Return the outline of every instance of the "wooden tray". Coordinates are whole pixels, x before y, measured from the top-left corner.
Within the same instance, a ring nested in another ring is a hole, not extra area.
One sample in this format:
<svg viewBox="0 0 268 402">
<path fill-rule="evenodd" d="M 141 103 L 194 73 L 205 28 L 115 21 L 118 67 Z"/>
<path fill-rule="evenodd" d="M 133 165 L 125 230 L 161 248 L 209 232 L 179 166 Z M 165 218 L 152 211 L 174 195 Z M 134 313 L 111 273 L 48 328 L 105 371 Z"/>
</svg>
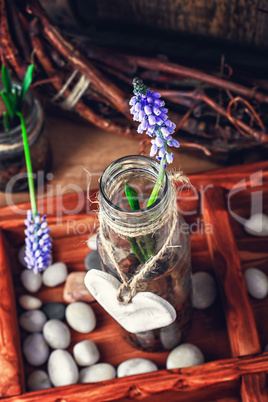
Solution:
<svg viewBox="0 0 268 402">
<path fill-rule="evenodd" d="M 253 237 L 245 233 L 241 224 L 234 218 L 234 214 L 247 219 L 250 215 L 252 194 L 262 197 L 264 212 L 268 214 L 268 162 L 229 168 L 190 177 L 196 191 L 183 190 L 178 192 L 178 204 L 191 228 L 192 263 L 194 272 L 204 270 L 212 273 L 216 279 L 220 295 L 214 305 L 203 311 L 195 311 L 191 331 L 186 340 L 200 347 L 204 354 L 206 363 L 200 366 L 170 370 L 164 369 L 168 352 L 151 354 L 135 350 L 121 340 L 116 323 L 96 302 L 91 303 L 97 317 L 97 328 L 89 335 L 71 331 L 72 341 L 68 350 L 72 351 L 74 344 L 83 339 L 90 339 L 98 345 L 102 362 L 108 362 L 116 366 L 126 359 L 137 357 L 149 358 L 157 364 L 159 371 L 147 374 L 116 379 L 99 383 L 81 384 L 34 392 L 25 392 L 25 378 L 33 369 L 23 362 L 21 342 L 25 335 L 18 327 L 17 314 L 21 313 L 17 301 L 18 296 L 24 292 L 19 279 L 21 268 L 17 258 L 18 251 L 24 241 L 24 216 L 18 214 L 7 207 L 0 209 L 0 401 L 28 401 L 76 402 L 80 399 L 89 402 L 138 400 L 151 401 L 201 401 L 258 402 L 267 401 L 266 373 L 268 369 L 268 353 L 261 353 L 268 340 L 268 323 L 266 317 L 268 300 L 255 300 L 247 294 L 242 275 L 244 269 L 251 266 L 259 267 L 268 274 L 268 239 Z M 53 242 L 53 261 L 65 261 L 70 272 L 84 270 L 84 259 L 89 250 L 85 244 L 89 234 L 96 230 L 97 219 L 94 211 L 86 212 L 87 200 L 83 193 L 83 205 L 78 215 L 64 215 L 60 225 L 52 211 L 56 211 L 57 198 L 40 201 L 39 210 L 47 211 Z M 62 294 L 63 285 L 53 289 L 41 288 L 37 295 L 43 301 L 63 301 Z M 70 210 L 78 206 L 78 194 L 65 196 L 63 210 Z M 29 204 L 21 204 L 20 209 L 29 209 Z M 231 214 L 227 210 L 228 203 Z"/>
</svg>

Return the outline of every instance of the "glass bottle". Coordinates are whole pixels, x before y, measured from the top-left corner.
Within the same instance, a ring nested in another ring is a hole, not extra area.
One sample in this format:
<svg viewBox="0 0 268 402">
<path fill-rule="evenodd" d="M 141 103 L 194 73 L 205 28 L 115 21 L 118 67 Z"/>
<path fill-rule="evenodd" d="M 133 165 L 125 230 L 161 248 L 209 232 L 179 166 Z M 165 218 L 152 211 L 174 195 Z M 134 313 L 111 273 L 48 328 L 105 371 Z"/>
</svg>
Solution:
<svg viewBox="0 0 268 402">
<path fill-rule="evenodd" d="M 7 132 L 5 132 L 3 127 L 0 131 L 0 191 L 14 192 L 18 192 L 26 190 L 28 185 L 22 135 L 19 119 L 18 125 Z M 30 150 L 32 166 L 34 174 L 41 170 L 45 174 L 48 172 L 51 164 L 51 155 L 44 122 L 44 114 L 41 106 L 39 102 L 33 95 L 31 91 L 28 91 L 24 101 L 24 106 L 22 112 L 24 116 L 25 120 Z M 21 85 L 15 84 L 19 87 Z"/>
<path fill-rule="evenodd" d="M 172 206 L 172 190 L 169 176 L 165 174 L 158 200 L 146 209 L 148 199 L 158 175 L 159 165 L 156 161 L 144 156 L 128 156 L 113 162 L 104 172 L 101 178 L 99 198 L 100 210 L 103 214 L 105 224 L 104 233 L 105 239 L 111 242 L 115 258 L 121 269 L 128 279 L 132 278 L 141 268 L 142 264 L 131 248 L 130 239 L 124 236 L 120 235 L 109 226 L 109 222 L 116 222 L 118 228 L 140 228 L 150 233 L 145 236 L 137 236 L 134 240 L 153 256 L 161 249 L 170 232 L 172 224 L 169 211 Z M 146 351 L 155 351 L 172 349 L 184 339 L 190 328 L 192 312 L 191 295 L 192 291 L 189 232 L 188 227 L 182 216 L 178 215 L 175 230 L 170 243 L 153 268 L 138 283 L 137 292 L 152 292 L 167 300 L 175 308 L 177 315 L 176 320 L 169 326 L 139 333 L 130 333 L 120 327 L 123 338 L 134 347 Z M 101 261 L 102 269 L 120 280 L 119 274 L 111 261 L 107 252 L 99 238 L 98 243 L 98 250 Z M 125 194 L 125 186 L 126 182 L 135 189 L 138 194 L 141 210 L 135 211 L 131 210 Z"/>
</svg>

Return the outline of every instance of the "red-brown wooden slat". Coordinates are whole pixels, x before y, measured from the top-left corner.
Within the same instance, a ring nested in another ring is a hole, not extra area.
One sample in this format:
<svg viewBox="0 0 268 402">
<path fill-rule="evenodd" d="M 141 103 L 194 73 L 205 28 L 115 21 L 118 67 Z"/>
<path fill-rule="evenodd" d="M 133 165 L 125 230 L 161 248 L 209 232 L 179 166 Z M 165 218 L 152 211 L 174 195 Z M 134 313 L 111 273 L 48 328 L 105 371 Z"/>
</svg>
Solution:
<svg viewBox="0 0 268 402">
<path fill-rule="evenodd" d="M 8 255 L 6 251 L 6 244 L 4 243 L 2 230 L 0 228 L 0 301 L 1 299 L 0 308 L 0 397 L 18 395 L 24 391 L 24 372 L 21 355 L 19 342 L 20 342 L 18 325 L 17 320 L 17 314 L 16 310 L 14 292 Z"/>
<path fill-rule="evenodd" d="M 241 393 L 242 401 L 245 402 L 267 402 L 268 400 L 267 388 L 266 383 L 266 373 L 264 372 L 262 373 L 257 373 L 245 374 L 242 376 Z"/>
<path fill-rule="evenodd" d="M 191 175 L 190 177 L 192 184 L 198 188 L 201 185 L 206 186 L 212 184 L 219 187 L 230 189 L 240 181 L 245 179 L 245 184 L 249 182 L 251 174 L 262 171 L 262 182 L 268 181 L 268 161 L 263 161 L 245 165 L 213 170 L 203 174 Z M 65 195 L 60 199 L 49 197 L 38 200 L 38 207 L 41 213 L 44 211 L 49 215 L 55 213 L 57 207 L 63 206 L 66 210 L 74 208 L 79 205 L 81 205 L 81 212 L 84 212 L 88 203 L 86 196 L 86 194 L 81 192 L 81 194 L 73 193 Z M 19 218 L 19 216 L 12 210 L 13 206 L 12 204 L 10 209 L 9 206 L 0 208 L 0 220 L 6 221 L 10 219 Z M 23 210 L 28 210 L 30 203 L 23 203 L 16 206 Z M 89 196 L 94 198 L 96 191 L 92 191 Z M 96 204 L 91 208 L 96 209 Z M 47 208 L 51 211 L 47 213 Z M 81 202 L 83 198 L 84 202 Z"/>
<path fill-rule="evenodd" d="M 116 400 L 133 396 L 133 388 L 138 394 L 138 401 L 149 395 L 153 396 L 159 392 L 168 391 L 178 392 L 178 401 L 184 401 L 183 396 L 191 391 L 195 391 L 196 398 L 192 400 L 198 402 L 199 390 L 219 384 L 227 384 L 232 381 L 239 379 L 240 376 L 247 373 L 258 373 L 266 370 L 268 362 L 268 353 L 265 354 L 254 357 L 235 358 L 215 361 L 198 366 L 181 369 L 169 370 L 163 370 L 151 373 L 134 376 L 115 379 L 98 383 L 86 384 L 78 384 L 70 386 L 60 387 L 28 393 L 22 395 L 9 398 L 5 398 L 0 402 L 75 402 L 80 401 L 100 402 Z M 215 395 L 217 398 L 221 395 Z"/>
<path fill-rule="evenodd" d="M 212 362 L 198 367 L 169 371 L 164 370 L 149 374 L 122 379 L 117 379 L 107 382 L 91 384 L 79 384 L 71 386 L 63 387 L 1 399 L 6 402 L 36 402 L 40 400 L 47 402 L 58 401 L 75 402 L 79 399 L 92 402 L 103 400 L 128 400 L 132 398 L 146 400 L 166 400 L 167 395 L 172 396 L 172 400 L 187 402 L 218 402 L 239 402 L 240 378 L 242 382 L 241 390 L 244 401 L 249 402 L 252 394 L 260 398 L 266 391 L 261 380 L 268 368 L 268 353 L 251 357 L 229 359 L 230 352 L 226 346 L 223 355 L 228 358 L 222 361 L 215 347 L 206 348 L 210 338 L 206 337 L 207 325 L 211 326 L 215 317 L 211 309 L 209 314 L 210 320 L 201 320 L 201 315 L 197 313 L 195 324 L 200 323 L 199 337 L 205 339 L 200 347 L 205 349 L 207 354 Z M 86 246 L 77 248 L 77 242 L 86 242 L 86 234 L 81 237 L 67 232 L 68 219 L 75 219 L 77 225 L 87 223 L 92 230 L 96 222 L 94 217 L 88 215 L 83 208 L 77 216 L 64 216 L 62 226 L 57 226 L 55 209 L 49 218 L 54 244 L 55 260 L 67 260 L 71 270 L 83 269 L 83 259 L 87 251 Z M 233 268 L 233 258 L 235 267 L 239 267 L 237 255 L 237 251 L 230 250 L 226 253 L 224 241 L 231 240 L 234 245 L 234 239 L 227 234 L 232 231 L 229 224 L 228 215 L 224 217 L 223 211 L 213 204 L 216 192 L 212 190 L 205 190 L 205 202 L 210 195 L 208 207 L 215 218 L 217 224 L 225 229 L 219 238 L 219 243 L 212 244 L 213 252 L 221 263 L 216 266 L 223 274 L 225 265 Z M 228 190 L 236 183 L 244 178 L 249 182 L 250 174 L 265 168 L 265 163 L 220 170 L 190 178 L 195 185 L 219 183 Z M 7 256 L 8 243 L 0 248 L 0 255 L 7 261 L 23 242 L 23 218 L 7 208 L 1 208 L 0 213 L 0 225 L 4 230 L 6 238 L 12 249 Z M 119 362 L 118 354 L 125 356 L 121 349 L 111 357 L 106 346 L 112 345 L 118 335 L 112 322 L 103 316 L 103 322 L 98 308 L 99 316 L 99 326 L 92 335 L 93 340 L 98 339 L 101 346 L 104 361 L 117 360 L 111 362 L 116 366 Z M 193 251 L 196 262 L 196 269 L 212 269 L 207 246 L 202 234 L 192 235 Z M 243 281 L 236 271 L 228 270 L 228 276 L 223 275 L 223 282 L 222 291 L 227 286 L 227 295 L 237 290 L 237 280 Z M 55 289 L 48 293 L 46 289 L 41 289 L 40 295 L 43 301 L 48 301 L 52 294 L 61 301 L 62 289 Z M 77 205 L 77 194 L 64 196 L 64 207 L 71 209 Z M 256 353 L 260 350 L 253 345 L 253 351 L 249 352 L 248 344 L 250 335 L 242 331 L 244 336 L 236 342 L 243 344 L 246 338 L 247 353 Z M 218 330 L 220 335 L 217 339 L 223 349 L 223 340 L 227 343 L 224 331 L 221 326 Z M 257 250 L 253 246 L 252 257 L 254 261 L 260 256 L 265 259 L 265 255 L 260 254 L 261 248 Z M 242 316 L 249 306 L 240 301 L 239 307 Z M 239 225 L 231 223 L 238 231 L 241 239 L 247 238 L 243 231 L 239 231 Z M 235 327 L 235 319 L 229 331 L 239 334 L 239 328 Z M 242 203 L 241 210 L 243 216 L 247 216 L 247 206 Z M 236 315 L 236 310 L 230 310 L 228 317 L 234 319 Z M 164 366 L 165 357 L 159 358 L 160 368 Z M 234 289 L 226 284 L 234 278 Z M 77 334 L 73 334 L 73 344 L 79 340 Z M 225 208 L 223 193 L 221 189 L 221 204 Z M 30 205 L 26 203 L 19 206 L 27 210 Z M 234 355 L 234 345 L 239 350 L 237 344 L 231 341 L 232 350 Z M 192 207 L 191 201 L 185 200 L 186 207 Z M 263 182 L 267 177 L 268 162 L 266 170 L 263 175 Z M 17 312 L 10 311 L 12 321 Z M 198 345 L 198 338 L 194 336 L 192 341 Z M 16 291 L 21 292 L 19 284 L 17 280 Z M 57 200 L 53 199 L 53 206 L 57 206 Z M 235 198 L 236 208 L 240 206 Z M 17 272 L 20 267 L 16 267 L 13 274 Z M 26 372 L 32 371 L 26 365 Z M 215 247 L 219 247 L 219 252 L 215 251 Z M 264 305 L 259 309 L 264 312 Z M 231 254 L 225 261 L 227 253 Z M 9 379 L 13 384 L 15 378 Z M 245 248 L 240 249 L 240 257 L 242 252 Z M 225 223 L 219 224 L 219 219 Z M 244 319 L 248 320 L 246 312 Z M 221 274 L 218 278 L 221 283 Z M 6 388 L 10 386 L 5 383 Z M 0 347 L 2 341 L 0 337 Z M 214 194 L 209 195 L 210 191 Z M 213 262 L 215 267 L 215 258 Z M 246 192 L 250 191 L 249 187 Z"/>
<path fill-rule="evenodd" d="M 233 233 L 231 228 L 223 189 L 219 188 L 210 189 L 205 193 L 204 206 L 204 218 L 205 222 L 210 224 L 213 230 L 207 233 L 207 237 L 210 254 L 212 259 L 220 290 L 226 318 L 229 338 L 233 356 L 241 356 L 259 353 L 261 349 L 254 318 L 248 297 L 242 273 L 238 252 Z"/>
<path fill-rule="evenodd" d="M 268 161 L 262 161 L 254 163 L 236 166 L 229 167 L 221 169 L 217 169 L 209 171 L 204 174 L 195 174 L 190 176 L 191 181 L 194 185 L 199 183 L 205 186 L 211 184 L 212 184 L 216 187 L 222 187 L 226 189 L 232 189 L 236 185 L 242 180 L 245 182 L 239 184 L 242 186 L 247 184 L 256 186 L 261 178 L 262 182 L 268 182 Z M 260 172 L 257 174 L 255 173 Z"/>
</svg>

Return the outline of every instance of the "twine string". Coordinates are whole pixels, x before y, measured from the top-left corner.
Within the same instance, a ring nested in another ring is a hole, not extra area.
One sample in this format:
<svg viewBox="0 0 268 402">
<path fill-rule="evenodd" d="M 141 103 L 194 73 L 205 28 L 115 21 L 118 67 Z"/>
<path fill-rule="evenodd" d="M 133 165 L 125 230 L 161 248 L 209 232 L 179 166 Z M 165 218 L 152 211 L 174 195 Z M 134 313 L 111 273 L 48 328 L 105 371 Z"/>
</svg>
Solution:
<svg viewBox="0 0 268 402">
<path fill-rule="evenodd" d="M 63 101 L 59 102 L 58 101 L 58 105 L 63 109 L 68 110 L 72 110 L 79 101 L 86 91 L 91 83 L 91 82 L 86 76 L 82 75 L 69 94 Z M 76 76 L 78 72 L 77 70 L 74 70 L 72 74 L 71 75 L 57 94 L 53 97 L 52 101 L 55 102 L 60 98 L 61 98 L 68 88 Z"/>
<path fill-rule="evenodd" d="M 74 70 L 71 75 L 67 80 L 58 93 L 52 98 L 52 102 L 56 102 L 59 98 L 61 98 L 77 74 L 78 72 L 78 70 Z"/>
<path fill-rule="evenodd" d="M 177 216 L 176 187 L 175 182 L 179 181 L 184 184 L 190 184 L 189 179 L 180 171 L 178 172 L 174 172 L 170 177 L 172 189 L 172 194 L 171 207 L 167 213 L 162 217 L 160 218 L 154 228 L 150 227 L 144 230 L 139 229 L 138 234 L 141 235 L 145 235 L 153 232 L 153 230 L 159 230 L 168 220 L 170 223 L 169 234 L 161 248 L 156 254 L 146 261 L 138 273 L 128 280 L 126 276 L 122 271 L 114 255 L 112 243 L 105 237 L 104 232 L 106 228 L 106 225 L 116 232 L 117 236 L 129 236 L 129 232 L 122 228 L 110 219 L 107 225 L 105 221 L 107 217 L 100 209 L 99 214 L 99 234 L 101 242 L 116 270 L 121 279 L 122 283 L 119 287 L 117 293 L 117 299 L 125 304 L 130 303 L 137 291 L 138 282 L 146 276 L 153 268 L 158 259 L 165 253 L 171 242 L 177 225 Z M 137 236 L 135 229 L 131 228 L 131 237 Z M 126 291 L 129 292 L 125 295 Z"/>
</svg>

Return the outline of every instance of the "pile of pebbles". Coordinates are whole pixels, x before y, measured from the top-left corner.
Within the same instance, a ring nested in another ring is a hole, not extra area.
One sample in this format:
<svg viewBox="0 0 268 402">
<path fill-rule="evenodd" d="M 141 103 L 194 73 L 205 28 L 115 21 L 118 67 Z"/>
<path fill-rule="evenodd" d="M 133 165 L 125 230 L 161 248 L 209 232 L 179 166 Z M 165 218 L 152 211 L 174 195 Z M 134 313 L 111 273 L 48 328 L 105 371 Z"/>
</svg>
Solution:
<svg viewBox="0 0 268 402">
<path fill-rule="evenodd" d="M 36 274 L 25 268 L 21 274 L 21 280 L 23 287 L 29 292 L 19 296 L 19 304 L 25 311 L 19 316 L 19 323 L 22 329 L 29 333 L 24 340 L 22 348 L 26 361 L 36 368 L 27 378 L 27 386 L 29 391 L 34 391 L 78 383 L 97 382 L 115 378 L 151 372 L 158 370 L 156 364 L 150 360 L 142 358 L 135 358 L 124 361 L 116 368 L 108 363 L 100 362 L 100 353 L 96 344 L 88 339 L 80 341 L 73 346 L 72 353 L 68 351 L 71 341 L 71 328 L 79 333 L 88 334 L 96 328 L 96 317 L 92 307 L 87 303 L 93 300 L 83 283 L 84 276 L 89 269 L 96 268 L 101 269 L 96 244 L 96 236 L 94 235 L 88 240 L 88 245 L 91 250 L 85 258 L 86 272 L 73 272 L 69 274 L 66 265 L 61 262 L 54 263 L 42 274 Z M 180 345 L 180 352 L 176 352 L 176 347 L 170 354 L 168 360 L 168 368 L 191 366 L 195 364 L 202 364 L 204 360 L 202 353 L 196 353 L 196 346 L 188 344 Z M 55 287 L 64 283 L 63 297 L 66 303 L 54 302 L 44 304 L 35 294 L 42 286 Z M 21 250 L 19 255 L 22 264 L 23 253 Z M 48 370 L 42 370 L 45 364 Z M 196 355 L 200 356 L 199 360 L 195 357 Z"/>
<path fill-rule="evenodd" d="M 29 269 L 24 269 L 21 274 L 21 283 L 28 292 L 19 297 L 19 303 L 25 311 L 19 316 L 19 325 L 30 334 L 24 339 L 22 348 L 26 361 L 37 369 L 32 372 L 27 379 L 28 390 L 33 391 L 77 383 L 96 382 L 121 377 L 151 372 L 158 370 L 157 366 L 150 360 L 142 358 L 135 358 L 124 361 L 116 368 L 108 363 L 100 362 L 100 353 L 96 344 L 88 339 L 79 342 L 75 344 L 71 353 L 65 349 L 70 347 L 71 339 L 70 328 L 80 333 L 88 334 L 96 328 L 96 317 L 93 309 L 88 303 L 93 299 L 84 285 L 84 277 L 87 272 L 74 272 L 69 274 L 66 265 L 60 261 L 52 264 L 43 274 L 34 274 Z M 206 309 L 213 305 L 217 297 L 217 287 L 213 276 L 207 272 L 200 272 L 193 273 L 193 306 L 197 309 Z M 175 347 L 169 354 L 166 363 L 167 369 L 187 367 L 204 364 L 204 356 L 198 347 L 188 342 Z M 258 299 L 266 297 L 268 292 L 267 276 L 261 271 L 255 268 L 249 268 L 244 273 L 245 281 L 249 294 Z M 54 302 L 43 304 L 41 300 L 34 295 L 42 286 L 55 287 L 65 283 L 63 297 L 66 303 Z M 91 251 L 87 254 L 84 262 L 86 270 L 95 269 L 101 269 L 100 261 L 96 245 L 96 235 L 92 235 L 87 243 Z M 19 259 L 22 265 L 26 266 L 23 260 L 24 246 L 19 253 Z M 47 371 L 37 367 L 47 365 Z"/>
<path fill-rule="evenodd" d="M 27 379 L 27 386 L 29 391 L 33 391 L 82 382 L 92 382 L 110 379 L 116 377 L 116 369 L 108 363 L 99 363 L 100 354 L 96 344 L 89 340 L 80 341 L 74 345 L 72 354 L 66 350 L 71 344 L 71 333 L 70 328 L 82 334 L 88 334 L 96 328 L 96 317 L 91 305 L 82 301 L 74 301 L 67 305 L 59 302 L 54 302 L 43 304 L 41 300 L 34 295 L 42 286 L 55 287 L 64 283 L 68 277 L 68 271 L 64 262 L 53 263 L 43 274 L 34 274 L 31 270 L 25 269 L 21 272 L 21 283 L 28 292 L 19 297 L 19 304 L 25 311 L 19 316 L 19 324 L 29 335 L 24 339 L 22 349 L 26 360 L 31 366 L 38 367 L 47 363 L 47 372 L 39 369 L 33 371 Z M 19 255 L 24 255 L 21 251 Z"/>
</svg>

